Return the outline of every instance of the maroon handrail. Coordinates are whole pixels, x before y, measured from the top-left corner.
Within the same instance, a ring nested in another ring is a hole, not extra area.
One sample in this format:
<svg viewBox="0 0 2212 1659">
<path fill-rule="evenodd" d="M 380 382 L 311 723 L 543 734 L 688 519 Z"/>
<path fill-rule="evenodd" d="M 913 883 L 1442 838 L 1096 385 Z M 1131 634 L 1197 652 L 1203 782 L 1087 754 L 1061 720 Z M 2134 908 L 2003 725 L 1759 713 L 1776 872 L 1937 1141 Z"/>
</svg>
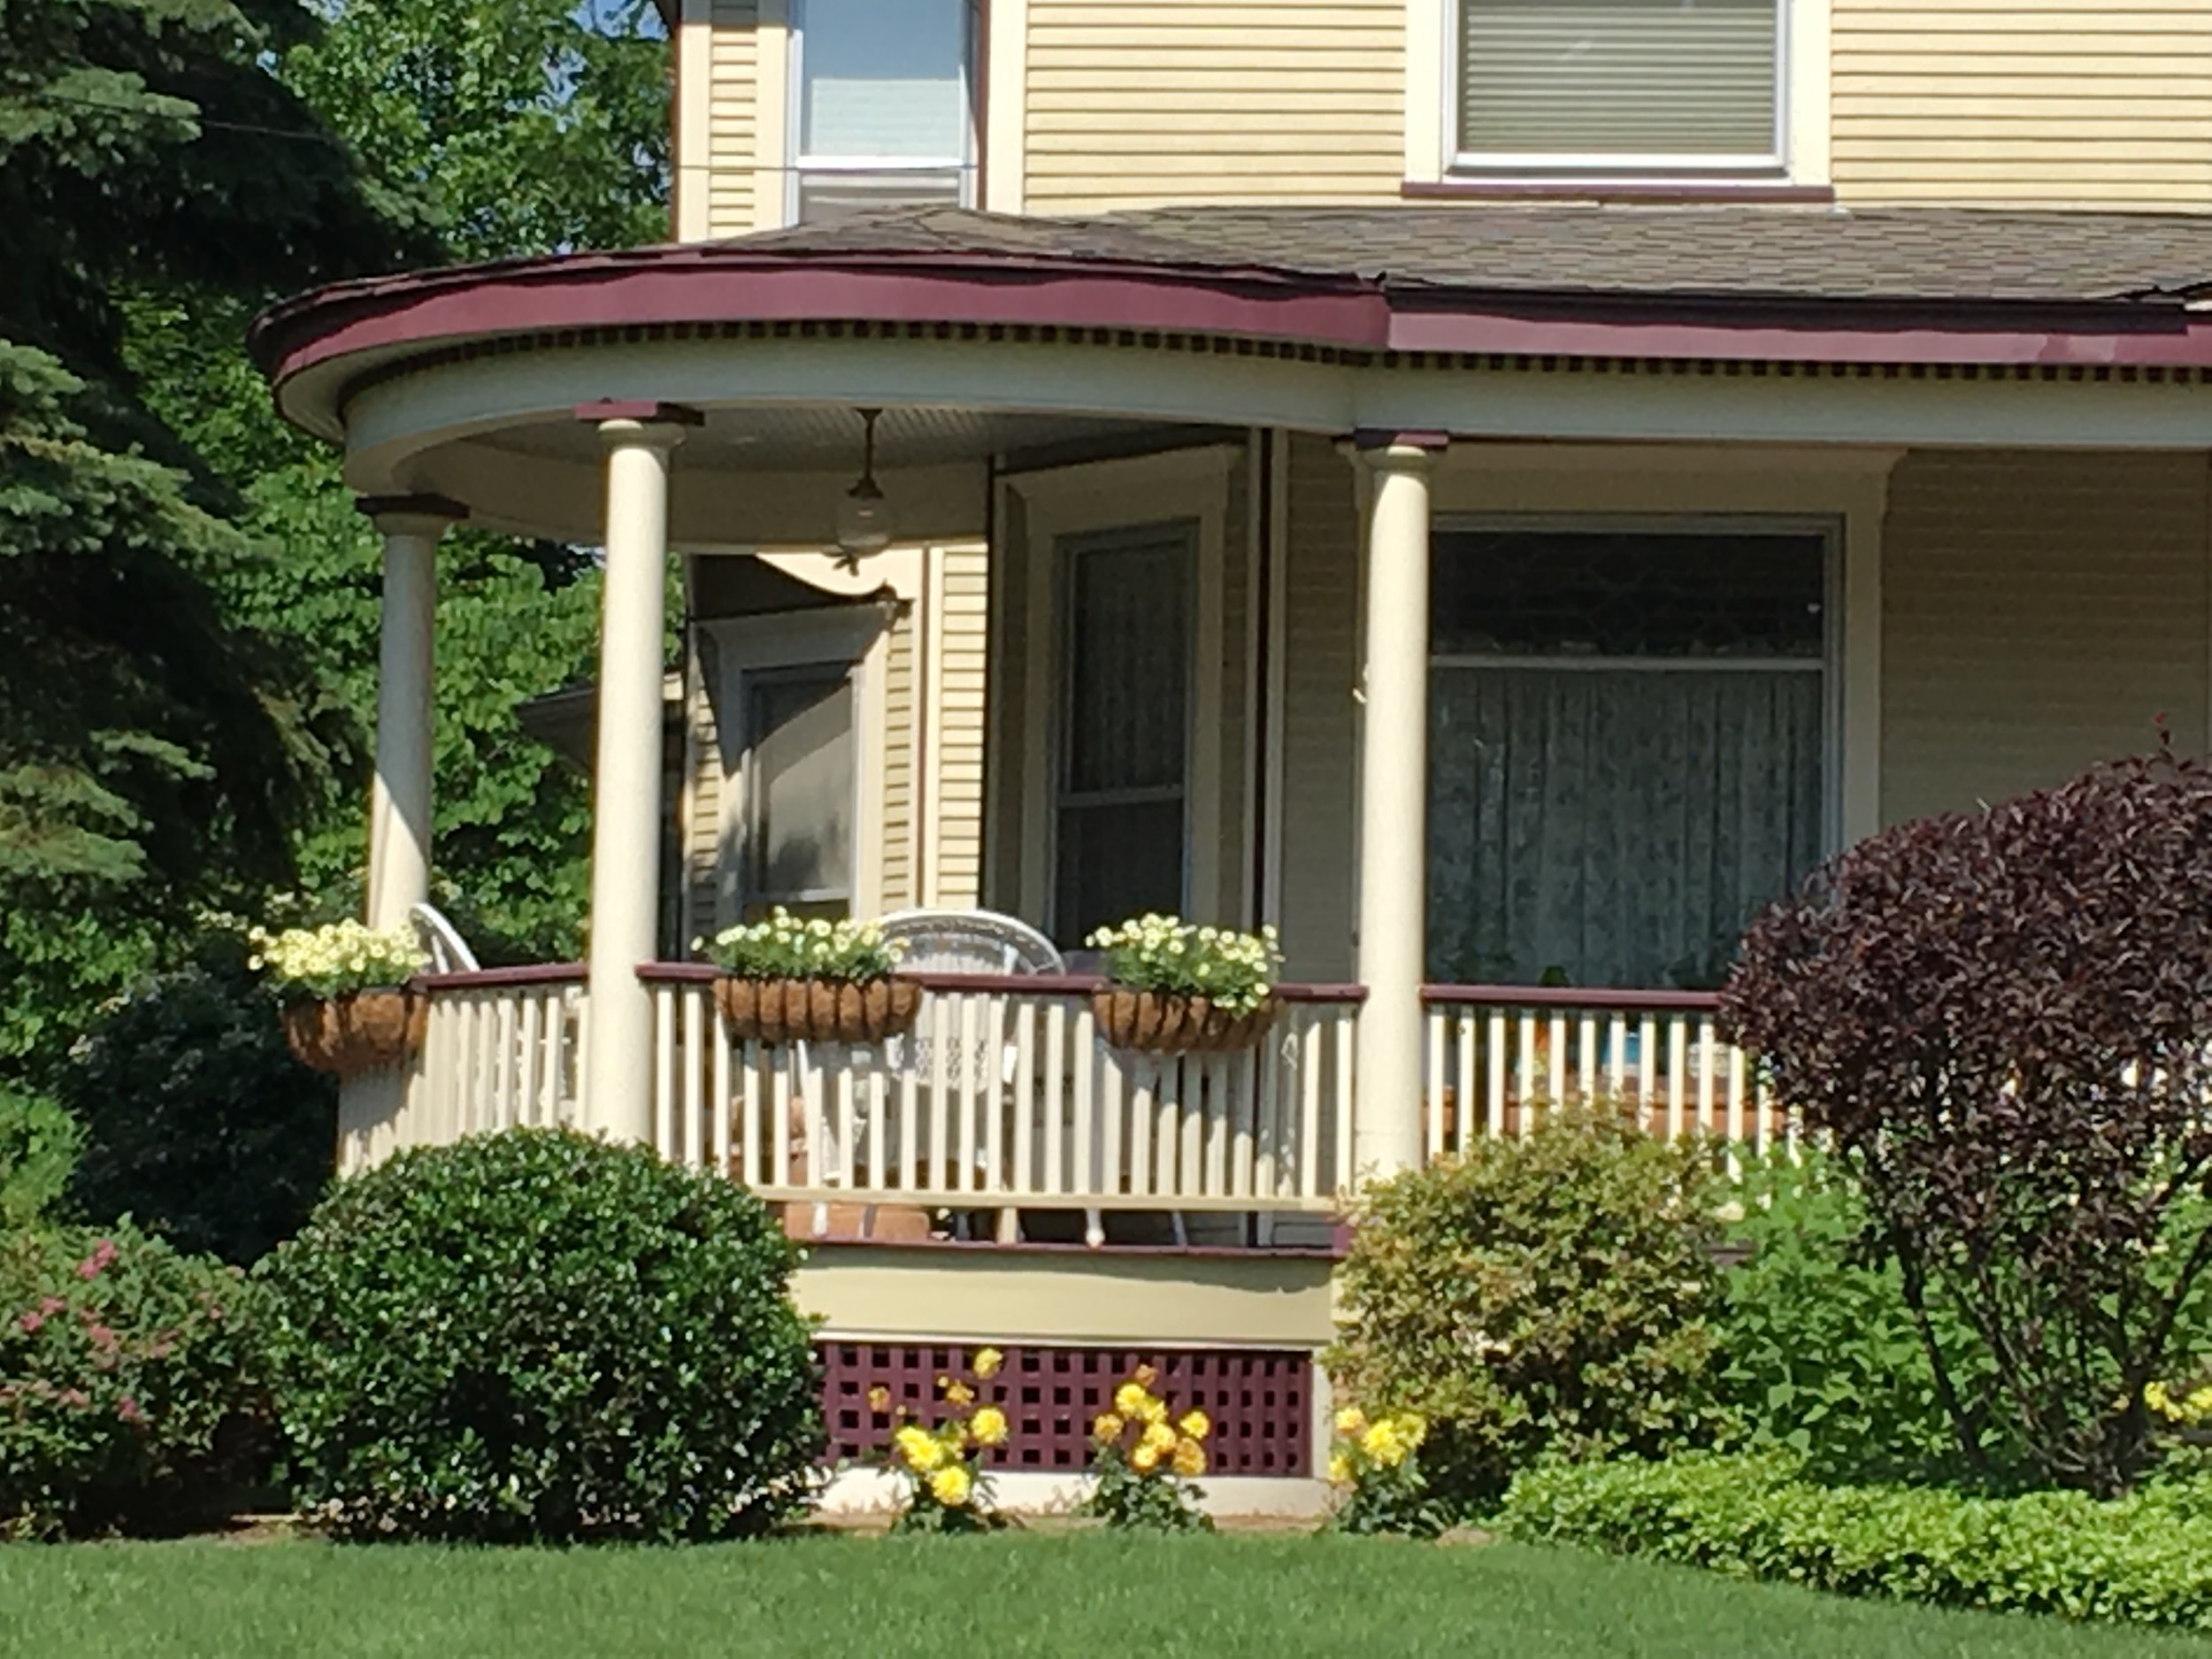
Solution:
<svg viewBox="0 0 2212 1659">
<path fill-rule="evenodd" d="M 413 983 L 431 994 L 473 989 L 577 984 L 585 981 L 588 965 L 579 961 L 554 964 L 531 964 L 418 975 Z"/>
<path fill-rule="evenodd" d="M 1486 985 L 1468 986 L 1438 984 L 1423 987 L 1423 1000 L 1431 1006 L 1573 1009 L 1598 1011 L 1716 1011 L 1720 1004 L 1718 993 L 1696 991 Z"/>
<path fill-rule="evenodd" d="M 1067 974 L 1011 975 L 918 971 L 900 975 L 928 989 L 954 993 L 1044 995 L 1087 995 L 1110 983 L 1102 976 Z M 1365 1001 L 1366 988 L 1356 984 L 1279 984 L 1274 992 L 1282 1001 L 1304 1003 L 1356 1003 Z M 718 978 L 718 971 L 710 964 L 653 962 L 638 964 L 638 978 L 648 983 L 705 983 Z"/>
</svg>

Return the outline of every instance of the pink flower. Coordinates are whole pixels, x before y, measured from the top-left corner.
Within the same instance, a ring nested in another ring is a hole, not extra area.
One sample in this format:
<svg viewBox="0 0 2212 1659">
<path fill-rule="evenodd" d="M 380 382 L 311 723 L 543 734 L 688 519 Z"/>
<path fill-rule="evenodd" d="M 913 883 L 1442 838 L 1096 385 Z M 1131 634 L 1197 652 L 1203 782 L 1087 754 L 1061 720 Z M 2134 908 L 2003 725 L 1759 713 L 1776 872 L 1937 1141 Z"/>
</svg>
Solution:
<svg viewBox="0 0 2212 1659">
<path fill-rule="evenodd" d="M 118 1341 L 117 1334 L 112 1329 L 96 1320 L 87 1325 L 87 1337 L 96 1347 L 104 1349 L 112 1348 Z"/>
<path fill-rule="evenodd" d="M 67 1304 L 62 1298 L 50 1295 L 42 1299 L 39 1310 L 42 1315 L 50 1316 L 64 1310 Z"/>
<path fill-rule="evenodd" d="M 35 1333 L 43 1324 L 46 1317 L 42 1311 L 34 1310 L 22 1314 L 18 1320 L 19 1326 L 27 1333 Z"/>
<path fill-rule="evenodd" d="M 96 1245 L 92 1254 L 78 1265 L 76 1271 L 80 1278 L 88 1280 L 96 1279 L 116 1258 L 118 1251 L 111 1240 L 102 1239 Z"/>
<path fill-rule="evenodd" d="M 126 1424 L 134 1425 L 142 1425 L 145 1420 L 143 1414 L 134 1396 L 125 1394 L 119 1402 L 117 1411 L 119 1418 Z"/>
<path fill-rule="evenodd" d="M 71 1388 L 62 1391 L 58 1396 L 59 1403 L 73 1409 L 82 1409 L 90 1405 L 89 1397 L 81 1389 Z"/>
</svg>

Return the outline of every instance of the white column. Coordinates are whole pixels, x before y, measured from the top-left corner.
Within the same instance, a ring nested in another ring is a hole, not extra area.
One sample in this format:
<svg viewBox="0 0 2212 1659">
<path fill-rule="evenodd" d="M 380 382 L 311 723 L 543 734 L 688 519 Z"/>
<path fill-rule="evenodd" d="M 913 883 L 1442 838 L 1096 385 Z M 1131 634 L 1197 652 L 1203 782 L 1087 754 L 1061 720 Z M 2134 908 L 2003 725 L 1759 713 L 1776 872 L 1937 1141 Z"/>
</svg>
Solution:
<svg viewBox="0 0 2212 1659">
<path fill-rule="evenodd" d="M 1391 439 L 1361 445 L 1372 476 L 1367 529 L 1359 824 L 1358 971 L 1367 992 L 1358 1026 L 1354 1159 L 1361 1178 L 1384 1176 L 1417 1164 L 1421 1156 L 1423 1011 L 1420 993 L 1425 963 L 1431 505 L 1428 473 L 1437 440 Z"/>
<path fill-rule="evenodd" d="M 387 929 L 406 926 L 411 906 L 428 898 L 432 852 L 435 549 L 449 524 L 465 516 L 465 509 L 439 497 L 368 497 L 358 503 L 383 539 L 383 576 L 374 770 L 372 782 L 365 918 L 372 926 Z"/>
<path fill-rule="evenodd" d="M 661 842 L 664 655 L 669 472 L 672 453 L 696 416 L 671 405 L 585 405 L 578 416 L 595 420 L 607 448 L 607 503 L 594 778 L 591 902 L 588 953 L 587 1062 L 582 1109 L 586 1125 L 613 1139 L 652 1141 L 653 1018 L 650 995 L 636 971 L 656 953 Z"/>
</svg>

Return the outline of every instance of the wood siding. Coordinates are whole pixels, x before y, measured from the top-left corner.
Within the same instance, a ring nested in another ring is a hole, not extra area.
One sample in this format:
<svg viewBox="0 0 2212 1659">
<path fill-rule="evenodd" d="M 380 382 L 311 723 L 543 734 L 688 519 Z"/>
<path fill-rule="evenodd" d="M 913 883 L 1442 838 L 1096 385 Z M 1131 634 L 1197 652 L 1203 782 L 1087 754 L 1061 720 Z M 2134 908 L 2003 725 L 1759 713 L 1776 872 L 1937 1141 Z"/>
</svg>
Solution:
<svg viewBox="0 0 2212 1659">
<path fill-rule="evenodd" d="M 1299 434 L 1288 442 L 1288 530 L 1281 635 L 1286 672 L 1283 680 L 1279 879 L 1286 977 L 1294 980 L 1335 980 L 1353 978 L 1356 767 L 1356 687 L 1359 672 L 1360 557 L 1354 468 L 1326 440 Z"/>
<path fill-rule="evenodd" d="M 780 204 L 761 203 L 758 168 L 761 164 L 760 0 L 711 0 L 712 42 L 710 56 L 710 115 L 707 122 L 708 235 L 718 237 L 747 233 L 773 220 L 763 217 L 763 208 Z M 693 158 L 679 156 L 678 165 L 687 165 Z"/>
<path fill-rule="evenodd" d="M 910 610 L 894 624 L 886 649 L 882 877 L 883 910 L 910 908 L 919 903 L 918 841 L 919 828 L 917 792 L 920 733 L 917 661 L 918 613 Z"/>
<path fill-rule="evenodd" d="M 935 730 L 928 739 L 932 795 L 925 807 L 929 821 L 930 878 L 924 901 L 935 905 L 957 908 L 978 904 L 982 887 L 983 811 L 988 663 L 988 553 L 980 546 L 941 549 L 939 572 L 929 589 L 938 611 L 931 671 Z"/>
<path fill-rule="evenodd" d="M 1888 822 L 1971 807 L 2058 782 L 2097 760 L 2150 747 L 2162 713 L 2180 749 L 2197 753 L 2207 742 L 2208 574 L 2212 574 L 2212 478 L 2201 456 L 1915 451 L 1894 472 L 1884 547 L 1883 818 Z"/>
<path fill-rule="evenodd" d="M 1402 176 L 1405 87 L 1404 0 L 1031 0 L 1028 9 L 1025 208 L 1032 212 L 1086 211 L 1172 203 L 1344 203 L 1396 200 Z"/>
<path fill-rule="evenodd" d="M 2109 208 L 2212 209 L 2212 8 L 2200 0 L 1834 0 L 1832 96 L 1833 182 L 1845 200 Z"/>
</svg>

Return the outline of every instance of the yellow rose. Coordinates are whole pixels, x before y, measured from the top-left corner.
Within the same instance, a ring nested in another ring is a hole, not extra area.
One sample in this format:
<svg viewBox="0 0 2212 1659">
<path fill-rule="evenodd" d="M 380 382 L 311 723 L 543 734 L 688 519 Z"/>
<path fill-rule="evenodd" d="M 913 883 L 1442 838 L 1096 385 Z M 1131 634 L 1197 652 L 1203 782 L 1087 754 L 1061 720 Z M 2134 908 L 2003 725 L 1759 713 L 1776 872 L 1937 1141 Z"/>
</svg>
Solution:
<svg viewBox="0 0 2212 1659">
<path fill-rule="evenodd" d="M 1118 1389 L 1114 1397 L 1114 1409 L 1125 1417 L 1140 1417 L 1148 1396 L 1145 1387 L 1133 1381 L 1124 1384 Z"/>
<path fill-rule="evenodd" d="M 868 1405 L 872 1414 L 880 1415 L 887 1413 L 891 1406 L 891 1394 L 887 1386 L 877 1385 L 869 1389 L 866 1397 Z"/>
<path fill-rule="evenodd" d="M 1371 1425 L 1359 1442 L 1365 1455 L 1383 1468 L 1394 1468 L 1403 1462 L 1408 1450 L 1394 1422 L 1386 1419 Z"/>
<path fill-rule="evenodd" d="M 1186 1439 L 1177 1442 L 1172 1455 L 1172 1466 L 1178 1476 L 1194 1477 L 1202 1474 L 1206 1468 L 1206 1459 L 1203 1448 L 1196 1440 Z"/>
<path fill-rule="evenodd" d="M 1163 1453 L 1171 1450 L 1179 1438 L 1173 1428 L 1164 1422 L 1152 1422 L 1148 1424 L 1140 1444 Z"/>
<path fill-rule="evenodd" d="M 965 1406 L 975 1399 L 975 1389 L 964 1382 L 954 1382 L 945 1389 L 945 1398 L 955 1406 Z"/>
<path fill-rule="evenodd" d="M 936 1438 L 925 1430 L 911 1425 L 900 1431 L 894 1440 L 897 1454 L 909 1468 L 918 1473 L 927 1473 L 939 1468 L 945 1462 L 945 1449 Z"/>
<path fill-rule="evenodd" d="M 1425 1441 L 1428 1426 L 1425 1418 L 1418 1414 L 1408 1412 L 1401 1415 L 1397 1420 L 1398 1432 L 1409 1450 L 1417 1449 Z"/>
<path fill-rule="evenodd" d="M 1108 1411 L 1094 1417 L 1091 1431 L 1093 1439 L 1102 1443 L 1118 1440 L 1125 1427 L 1125 1421 L 1121 1416 Z"/>
<path fill-rule="evenodd" d="M 974 1375 L 980 1379 L 988 1380 L 996 1375 L 1003 1365 L 1003 1355 L 995 1348 L 987 1347 L 978 1351 L 973 1358 L 972 1368 Z"/>
<path fill-rule="evenodd" d="M 956 1464 L 937 1471 L 931 1478 L 929 1486 L 932 1495 L 941 1506 L 952 1509 L 963 1507 L 967 1502 L 972 1492 L 972 1484 L 971 1476 L 964 1467 Z"/>
<path fill-rule="evenodd" d="M 1147 1395 L 1141 1408 L 1138 1415 L 1148 1424 L 1156 1425 L 1166 1424 L 1170 1415 L 1166 1401 L 1157 1396 Z"/>
<path fill-rule="evenodd" d="M 1156 1369 L 1148 1364 L 1139 1364 L 1133 1373 L 1133 1379 L 1140 1386 L 1148 1390 L 1157 1381 L 1159 1373 Z"/>
<path fill-rule="evenodd" d="M 988 1448 L 1002 1444 L 1008 1437 L 1008 1423 L 1003 1412 L 995 1406 L 985 1406 L 978 1410 L 971 1420 L 970 1431 L 978 1445 Z"/>
<path fill-rule="evenodd" d="M 1367 1421 L 1362 1410 L 1356 1406 L 1346 1406 L 1338 1411 L 1335 1417 L 1335 1426 L 1338 1433 L 1348 1436 L 1358 1436 L 1367 1429 Z"/>
<path fill-rule="evenodd" d="M 1336 1453 L 1330 1457 L 1327 1468 L 1327 1478 L 1331 1483 L 1338 1485 L 1348 1485 L 1353 1481 L 1354 1474 L 1350 1459 L 1342 1453 Z"/>
<path fill-rule="evenodd" d="M 1131 1464 L 1139 1473 L 1148 1474 L 1157 1468 L 1160 1459 L 1160 1451 L 1148 1443 L 1140 1445 L 1131 1455 Z"/>
<path fill-rule="evenodd" d="M 1210 1432 L 1210 1420 L 1202 1410 L 1192 1409 L 1184 1416 L 1178 1425 L 1182 1434 L 1193 1441 L 1203 1441 Z"/>
</svg>

